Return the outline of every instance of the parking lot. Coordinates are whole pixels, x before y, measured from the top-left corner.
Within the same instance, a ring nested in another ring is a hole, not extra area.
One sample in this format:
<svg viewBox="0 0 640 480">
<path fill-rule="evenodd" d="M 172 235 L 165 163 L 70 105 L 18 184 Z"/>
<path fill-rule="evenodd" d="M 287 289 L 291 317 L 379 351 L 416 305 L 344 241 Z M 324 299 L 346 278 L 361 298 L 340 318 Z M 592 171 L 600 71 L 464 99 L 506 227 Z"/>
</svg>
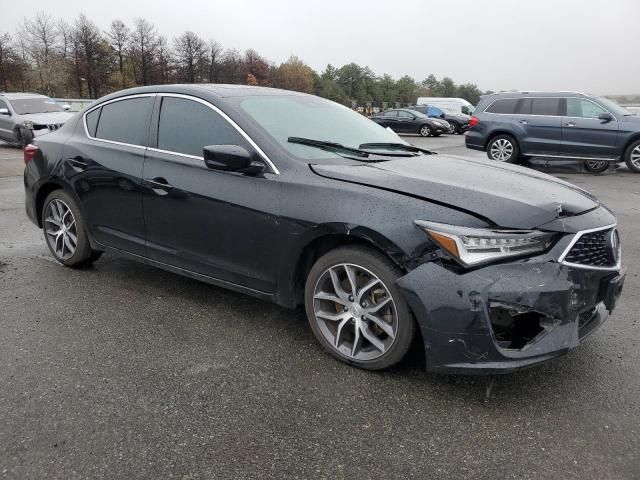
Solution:
<svg viewBox="0 0 640 480">
<path fill-rule="evenodd" d="M 585 174 L 572 162 L 552 167 L 535 160 L 535 166 L 593 192 L 618 215 L 628 275 L 622 299 L 610 320 L 578 349 L 551 363 L 496 379 L 491 397 L 485 402 L 486 378 L 429 375 L 424 372 L 419 351 L 393 370 L 377 373 L 355 369 L 333 359 L 315 342 L 302 309 L 293 311 L 107 254 L 88 270 L 63 269 L 51 257 L 39 231 L 24 215 L 21 151 L 0 144 L 0 478 L 321 478 L 632 479 L 640 477 L 640 252 L 640 175 L 614 168 L 602 175 Z M 410 142 L 439 152 L 487 159 L 483 153 L 464 149 L 463 135 L 436 138 L 406 137 Z"/>
</svg>

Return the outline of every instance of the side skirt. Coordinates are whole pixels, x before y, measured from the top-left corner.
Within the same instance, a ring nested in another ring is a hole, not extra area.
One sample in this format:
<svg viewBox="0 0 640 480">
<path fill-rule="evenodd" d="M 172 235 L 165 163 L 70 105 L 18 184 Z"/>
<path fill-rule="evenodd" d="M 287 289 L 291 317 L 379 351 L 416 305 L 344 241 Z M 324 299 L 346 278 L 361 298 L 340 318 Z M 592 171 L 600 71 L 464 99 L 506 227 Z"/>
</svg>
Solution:
<svg viewBox="0 0 640 480">
<path fill-rule="evenodd" d="M 271 302 L 275 302 L 275 294 L 264 292 L 230 282 L 222 280 L 161 262 L 145 257 L 127 252 L 116 248 L 100 245 L 100 250 L 114 253 L 119 256 L 168 271 L 173 273 L 191 278 L 216 286 L 231 290 L 264 300 Z"/>
</svg>

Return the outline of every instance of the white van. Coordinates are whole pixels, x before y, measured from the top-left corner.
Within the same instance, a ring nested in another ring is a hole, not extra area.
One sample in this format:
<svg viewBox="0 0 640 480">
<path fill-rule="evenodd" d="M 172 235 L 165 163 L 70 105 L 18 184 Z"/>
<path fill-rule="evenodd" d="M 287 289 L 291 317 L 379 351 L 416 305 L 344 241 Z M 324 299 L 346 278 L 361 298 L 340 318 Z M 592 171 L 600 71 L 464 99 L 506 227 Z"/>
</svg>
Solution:
<svg viewBox="0 0 640 480">
<path fill-rule="evenodd" d="M 467 101 L 461 98 L 426 97 L 418 97 L 417 101 L 417 105 L 431 105 L 452 113 L 468 115 L 472 115 L 475 107 Z"/>
</svg>

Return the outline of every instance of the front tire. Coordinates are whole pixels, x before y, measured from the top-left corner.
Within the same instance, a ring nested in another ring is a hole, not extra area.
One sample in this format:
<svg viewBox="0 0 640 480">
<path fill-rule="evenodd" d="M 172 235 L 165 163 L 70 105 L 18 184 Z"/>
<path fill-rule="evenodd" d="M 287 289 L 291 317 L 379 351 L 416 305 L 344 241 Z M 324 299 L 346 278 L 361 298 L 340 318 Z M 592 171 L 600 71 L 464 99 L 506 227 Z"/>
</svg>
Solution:
<svg viewBox="0 0 640 480">
<path fill-rule="evenodd" d="M 97 260 L 102 252 L 92 250 L 88 239 L 85 221 L 77 203 L 73 197 L 63 190 L 54 190 L 45 199 L 42 210 L 42 222 L 45 241 L 52 255 L 57 261 L 66 266 L 75 268 L 87 265 Z"/>
<path fill-rule="evenodd" d="M 401 295 L 395 283 L 403 274 L 387 257 L 372 249 L 365 247 L 341 247 L 327 253 L 317 260 L 308 274 L 305 289 L 305 307 L 310 326 L 316 338 L 329 353 L 343 362 L 369 370 L 380 370 L 398 363 L 409 350 L 415 331 L 415 323 L 407 303 Z"/>
<path fill-rule="evenodd" d="M 422 125 L 419 130 L 419 134 L 423 137 L 427 137 L 432 135 L 432 131 L 430 126 L 428 125 Z"/>
<path fill-rule="evenodd" d="M 586 170 L 591 173 L 601 173 L 605 171 L 609 168 L 609 161 L 588 160 L 584 161 L 583 165 Z"/>
<path fill-rule="evenodd" d="M 630 170 L 636 173 L 640 173 L 640 140 L 634 142 L 627 148 L 625 152 L 624 157 L 625 162 Z"/>
<path fill-rule="evenodd" d="M 517 163 L 520 154 L 518 146 L 514 138 L 508 135 L 499 135 L 491 139 L 491 140 L 487 146 L 487 150 L 486 150 L 488 158 L 492 160 L 507 163 Z"/>
</svg>

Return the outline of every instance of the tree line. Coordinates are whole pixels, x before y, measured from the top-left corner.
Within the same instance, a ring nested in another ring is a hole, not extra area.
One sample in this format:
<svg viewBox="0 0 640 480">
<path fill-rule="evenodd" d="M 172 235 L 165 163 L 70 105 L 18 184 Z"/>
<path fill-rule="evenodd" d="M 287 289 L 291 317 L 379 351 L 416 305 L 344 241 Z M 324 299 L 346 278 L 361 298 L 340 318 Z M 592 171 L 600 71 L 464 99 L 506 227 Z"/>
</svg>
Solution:
<svg viewBox="0 0 640 480">
<path fill-rule="evenodd" d="M 368 102 L 414 103 L 418 96 L 462 97 L 476 105 L 482 92 L 472 83 L 458 85 L 450 78 L 438 79 L 432 74 L 419 83 L 407 74 L 397 80 L 386 74 L 379 76 L 368 67 L 352 63 L 339 67 L 329 65 L 321 72 L 316 72 L 295 55 L 278 65 L 251 49 L 241 52 L 234 48 L 226 48 L 213 38 L 205 39 L 193 32 L 187 31 L 170 40 L 158 31 L 154 24 L 143 18 L 136 18 L 128 25 L 120 19 L 113 20 L 107 30 L 103 31 L 83 13 L 72 21 L 57 19 L 41 12 L 32 18 L 25 18 L 13 34 L 0 31 L 0 91 L 34 91 L 54 97 L 96 98 L 122 88 L 155 84 L 180 83 L 224 83 L 268 86 L 315 94 L 347 105 L 354 104 L 364 105 Z"/>
</svg>

